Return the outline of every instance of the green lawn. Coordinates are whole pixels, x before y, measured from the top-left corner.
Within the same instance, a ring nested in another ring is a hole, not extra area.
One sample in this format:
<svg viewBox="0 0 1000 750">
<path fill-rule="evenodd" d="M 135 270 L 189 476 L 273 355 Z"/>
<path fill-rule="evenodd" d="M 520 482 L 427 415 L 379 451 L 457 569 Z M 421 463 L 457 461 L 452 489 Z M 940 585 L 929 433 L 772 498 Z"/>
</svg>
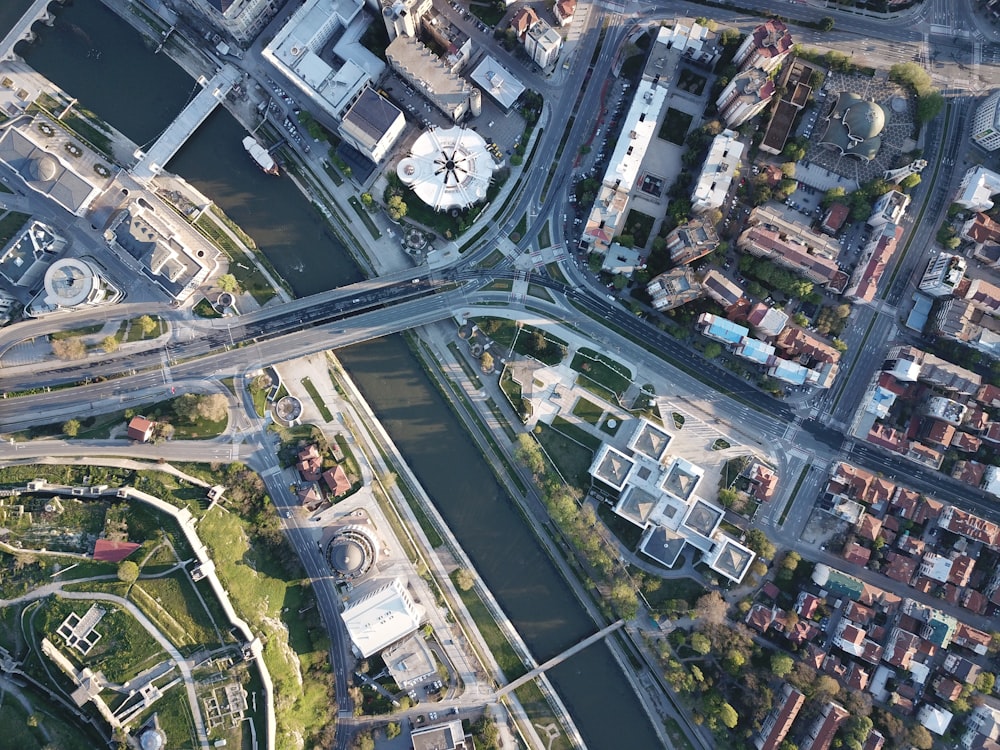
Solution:
<svg viewBox="0 0 1000 750">
<path fill-rule="evenodd" d="M 456 586 L 459 595 L 487 645 L 504 674 L 509 680 L 513 680 L 526 673 L 527 669 L 499 627 L 488 609 L 474 589 L 465 591 Z M 458 571 L 452 574 L 453 580 Z"/>
<path fill-rule="evenodd" d="M 557 415 L 553 420 L 551 426 L 567 437 L 571 439 L 592 451 L 596 451 L 600 446 L 602 441 L 596 436 L 588 432 L 562 417 Z"/>
<path fill-rule="evenodd" d="M 175 573 L 167 577 L 139 580 L 130 590 L 129 597 L 170 639 L 177 648 L 191 651 L 201 647 L 213 648 L 220 644 L 219 635 L 228 632 L 228 624 L 225 619 L 216 622 L 199 599 L 189 577 L 180 573 Z"/>
<path fill-rule="evenodd" d="M 469 7 L 470 11 L 491 28 L 496 26 L 500 21 L 504 15 L 505 9 L 501 10 L 496 3 L 488 3 L 470 2 Z"/>
<path fill-rule="evenodd" d="M 622 226 L 621 234 L 632 235 L 634 242 L 634 247 L 639 248 L 645 248 L 655 222 L 655 218 L 635 209 L 631 209 L 628 214 L 625 221 Z"/>
<path fill-rule="evenodd" d="M 104 328 L 103 324 L 93 324 L 95 325 L 85 326 L 69 329 L 54 332 L 49 335 L 50 340 L 63 340 L 75 337 L 97 334 Z"/>
<path fill-rule="evenodd" d="M 129 329 L 125 342 L 133 342 L 157 338 L 163 331 L 163 322 L 159 316 L 150 316 L 157 325 L 154 329 L 147 334 L 138 323 L 138 319 L 133 319 L 129 321 Z"/>
<path fill-rule="evenodd" d="M 604 413 L 603 407 L 599 406 L 584 398 L 580 398 L 573 407 L 572 412 L 575 415 L 594 425 L 598 425 Z"/>
<path fill-rule="evenodd" d="M 301 380 L 302 385 L 306 389 L 320 413 L 321 417 L 328 423 L 333 421 L 333 415 L 320 396 L 317 389 L 310 379 L 307 377 Z"/>
<path fill-rule="evenodd" d="M 581 489 L 589 487 L 589 475 L 588 471 L 593 459 L 593 450 L 580 444 L 560 431 L 540 423 L 541 430 L 536 436 L 550 458 L 566 481 Z"/>
<path fill-rule="evenodd" d="M 230 258 L 229 271 L 236 279 L 242 289 L 249 292 L 259 304 L 263 305 L 275 296 L 275 292 L 265 276 L 247 254 L 223 229 L 218 223 L 218 219 L 209 212 L 204 212 L 195 222 L 195 226 L 199 229 L 223 251 Z"/>
<path fill-rule="evenodd" d="M 199 317 L 209 319 L 220 318 L 222 316 L 206 298 L 202 298 L 194 307 L 193 310 L 194 314 Z"/>
<path fill-rule="evenodd" d="M 626 366 L 591 349 L 581 348 L 574 357 L 570 367 L 609 391 L 619 396 L 625 392 L 631 383 L 631 371 Z"/>
<path fill-rule="evenodd" d="M 353 196 L 350 196 L 349 201 L 352 207 L 365 225 L 373 239 L 379 239 L 382 235 L 378 228 L 360 201 L 360 200 Z"/>
<path fill-rule="evenodd" d="M 145 416 L 153 421 L 162 421 L 169 422 L 175 428 L 173 439 L 203 439 L 216 437 L 224 431 L 228 423 L 228 415 L 219 421 L 213 421 L 198 417 L 191 421 L 179 417 L 174 410 L 176 399 L 169 399 L 148 405 L 133 407 L 133 411 Z"/>
<path fill-rule="evenodd" d="M 683 145 L 689 128 L 693 119 L 692 115 L 673 108 L 668 108 L 662 124 L 658 134 L 658 138 L 668 141 L 677 145 Z"/>
<path fill-rule="evenodd" d="M 474 321 L 482 332 L 493 340 L 505 352 L 510 351 L 512 343 L 514 352 L 526 356 L 530 356 L 548 365 L 554 365 L 561 362 L 566 353 L 567 342 L 552 334 L 530 325 L 523 325 L 519 329 L 515 321 L 504 318 L 478 318 Z"/>
</svg>

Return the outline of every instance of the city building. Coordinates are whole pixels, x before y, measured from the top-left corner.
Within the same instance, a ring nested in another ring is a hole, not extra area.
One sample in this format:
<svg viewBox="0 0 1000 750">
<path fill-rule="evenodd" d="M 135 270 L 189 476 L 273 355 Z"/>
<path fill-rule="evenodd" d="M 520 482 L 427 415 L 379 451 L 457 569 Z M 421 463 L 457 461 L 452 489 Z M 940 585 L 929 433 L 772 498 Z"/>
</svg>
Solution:
<svg viewBox="0 0 1000 750">
<path fill-rule="evenodd" d="M 630 275 L 639 268 L 644 267 L 644 249 L 635 247 L 625 246 L 613 241 L 602 260 L 602 271 L 615 275 L 619 274 Z"/>
<path fill-rule="evenodd" d="M 901 382 L 924 382 L 943 390 L 972 397 L 976 395 L 982 384 L 981 377 L 974 372 L 924 351 L 910 346 L 899 346 L 891 348 L 882 369 Z"/>
<path fill-rule="evenodd" d="M 553 12 L 557 21 L 560 26 L 565 26 L 571 23 L 577 7 L 575 0 L 558 0 L 553 7 Z"/>
<path fill-rule="evenodd" d="M 0 137 L 0 161 L 17 173 L 27 187 L 45 196 L 76 216 L 84 216 L 108 181 L 110 170 L 102 164 L 103 178 L 96 167 L 100 162 L 89 149 L 83 147 L 67 135 L 61 127 L 52 124 L 44 117 L 38 116 L 5 128 Z"/>
<path fill-rule="evenodd" d="M 808 102 L 812 93 L 812 88 L 809 84 L 815 69 L 803 61 L 797 58 L 784 68 L 780 78 L 779 91 L 786 91 L 774 108 L 759 149 L 766 153 L 777 155 L 781 153 L 786 144 L 796 117 Z"/>
<path fill-rule="evenodd" d="M 957 286 L 963 280 L 967 267 L 967 262 L 964 257 L 945 253 L 940 253 L 933 257 L 929 262 L 919 284 L 919 289 L 930 296 L 938 298 L 953 296 Z"/>
<path fill-rule="evenodd" d="M 961 747 L 965 750 L 982 750 L 1000 745 L 1000 703 L 994 697 L 986 697 L 984 703 L 973 708 L 967 719 L 965 732 L 961 735 Z"/>
<path fill-rule="evenodd" d="M 619 224 L 625 217 L 631 192 L 634 188 L 647 149 L 657 131 L 657 122 L 666 100 L 667 89 L 651 81 L 644 79 L 637 84 L 635 96 L 622 124 L 621 133 L 610 158 L 593 206 L 584 226 L 582 242 L 593 251 L 605 252 L 619 232 Z"/>
<path fill-rule="evenodd" d="M 432 11 L 432 0 L 381 0 L 381 13 L 390 41 L 400 36 L 416 37 L 422 21 L 427 14 Z"/>
<path fill-rule="evenodd" d="M 48 225 L 30 219 L 12 238 L 0 252 L 0 274 L 11 283 L 32 291 L 42 282 L 46 267 L 67 247 L 67 240 Z"/>
<path fill-rule="evenodd" d="M 996 90 L 985 99 L 978 107 L 972 120 L 971 133 L 972 141 L 987 151 L 994 151 L 1000 148 L 1000 90 Z"/>
<path fill-rule="evenodd" d="M 698 213 L 722 207 L 733 179 L 739 167 L 744 148 L 744 144 L 737 140 L 738 134 L 727 129 L 714 138 L 692 193 L 692 212 Z"/>
<path fill-rule="evenodd" d="M 589 471 L 596 489 L 606 496 L 612 504 L 615 513 L 643 530 L 638 550 L 666 567 L 673 567 L 685 546 L 689 546 L 716 572 L 737 583 L 742 581 L 756 554 L 719 529 L 725 511 L 699 497 L 696 491 L 705 471 L 680 457 L 668 458 L 667 453 L 671 437 L 666 430 L 640 418 L 625 453 L 604 442 L 596 453 Z"/>
<path fill-rule="evenodd" d="M 728 127 L 733 128 L 738 127 L 760 113 L 770 102 L 774 95 L 776 89 L 774 81 L 762 70 L 755 68 L 748 68 L 735 76 L 724 88 L 717 99 L 716 103 L 720 116 Z"/>
<path fill-rule="evenodd" d="M 248 45 L 274 16 L 283 4 L 283 0 L 185 0 L 186 4 L 193 9 L 201 16 L 213 24 L 220 30 L 230 35 L 241 45 Z"/>
<path fill-rule="evenodd" d="M 824 705 L 819 715 L 810 727 L 806 737 L 799 746 L 801 750 L 828 750 L 838 729 L 842 723 L 846 721 L 850 714 L 845 708 L 832 701 Z"/>
<path fill-rule="evenodd" d="M 965 208 L 975 212 L 986 212 L 993 208 L 994 203 L 990 198 L 1000 191 L 1000 175 L 981 166 L 969 167 L 961 182 L 954 201 Z"/>
<path fill-rule="evenodd" d="M 54 312 L 104 304 L 110 304 L 120 301 L 124 296 L 123 292 L 104 275 L 93 259 L 77 258 L 63 258 L 52 263 L 47 269 L 44 275 L 42 289 L 26 308 L 26 313 L 30 316 L 35 317 Z"/>
<path fill-rule="evenodd" d="M 668 50 L 678 50 L 683 60 L 690 62 L 709 69 L 713 68 L 720 56 L 716 44 L 716 36 L 705 26 L 693 20 L 676 18 L 671 26 L 662 26 L 657 30 L 656 44 L 661 45 Z"/>
<path fill-rule="evenodd" d="M 851 92 L 840 92 L 837 97 L 837 101 L 826 119 L 826 129 L 819 143 L 837 150 L 840 154 L 870 161 L 875 158 L 881 146 L 881 136 L 890 117 L 888 111 L 878 103 L 865 99 Z"/>
<path fill-rule="evenodd" d="M 687 264 L 699 259 L 710 253 L 718 246 L 719 240 L 713 224 L 706 219 L 697 217 L 676 228 L 666 237 L 666 245 L 671 261 L 675 266 Z"/>
<path fill-rule="evenodd" d="M 747 314 L 747 322 L 756 332 L 766 337 L 773 337 L 779 335 L 786 326 L 789 318 L 785 312 L 758 301 Z"/>
<path fill-rule="evenodd" d="M 1000 264 L 1000 223 L 994 220 L 986 214 L 978 213 L 964 223 L 959 233 L 960 238 L 973 244 L 973 257 L 995 268 Z"/>
<path fill-rule="evenodd" d="M 809 246 L 794 240 L 779 232 L 761 225 L 748 227 L 738 238 L 739 247 L 759 257 L 766 257 L 811 281 L 818 283 L 838 292 L 842 292 L 846 286 L 848 278 L 835 261 L 822 255 L 812 254 Z"/>
<path fill-rule="evenodd" d="M 542 69 L 548 68 L 555 63 L 562 45 L 562 38 L 558 31 L 542 20 L 538 20 L 526 30 L 523 42 L 526 51 L 531 59 Z"/>
<path fill-rule="evenodd" d="M 858 303 L 869 304 L 874 301 L 880 280 L 897 248 L 898 243 L 904 232 L 903 227 L 895 224 L 884 224 L 881 229 L 873 232 L 871 238 L 862 249 L 861 257 L 844 292 L 845 296 Z"/>
<path fill-rule="evenodd" d="M 495 164 L 484 139 L 474 131 L 455 126 L 447 129 L 430 129 L 421 134 L 411 147 L 410 155 L 400 160 L 396 168 L 397 175 L 424 203 L 436 210 L 463 209 L 486 199 Z"/>
<path fill-rule="evenodd" d="M 126 435 L 127 439 L 136 441 L 142 443 L 146 443 L 151 439 L 155 425 L 154 422 L 142 416 L 137 415 L 132 418 L 127 426 Z"/>
<path fill-rule="evenodd" d="M 783 22 L 776 19 L 772 19 L 754 29 L 741 44 L 734 57 L 733 62 L 743 70 L 750 67 L 758 68 L 767 72 L 774 70 L 785 60 L 792 50 L 793 44 L 792 36 Z"/>
<path fill-rule="evenodd" d="M 470 79 L 484 92 L 489 96 L 506 112 L 510 111 L 525 90 L 524 84 L 502 65 L 490 55 L 485 55 L 469 75 Z"/>
<path fill-rule="evenodd" d="M 401 110 L 387 99 L 367 85 L 345 112 L 338 128 L 340 136 L 377 165 L 388 155 L 405 128 L 405 119 Z"/>
<path fill-rule="evenodd" d="M 325 554 L 328 562 L 336 577 L 340 580 L 358 581 L 374 570 L 379 558 L 380 544 L 370 523 L 365 518 L 363 522 L 351 523 L 336 530 L 333 537 L 327 545 Z"/>
<path fill-rule="evenodd" d="M 900 224 L 910 201 L 909 196 L 896 190 L 890 190 L 879 197 L 873 206 L 871 214 L 867 222 L 870 227 L 877 228 L 889 223 Z"/>
<path fill-rule="evenodd" d="M 481 93 L 463 78 L 453 73 L 448 65 L 429 48 L 414 37 L 400 35 L 395 38 L 385 50 L 389 66 L 448 117 L 457 122 L 468 113 L 477 116 L 481 107 Z"/>
<path fill-rule="evenodd" d="M 386 582 L 376 583 L 359 591 L 355 588 L 355 595 L 346 605 L 341 614 L 349 636 L 358 655 L 364 658 L 372 656 L 415 631 L 420 625 L 424 617 L 424 607 L 415 603 L 404 582 L 399 577 Z"/>
<path fill-rule="evenodd" d="M 840 202 L 833 202 L 825 213 L 821 222 L 820 227 L 821 231 L 831 236 L 840 231 L 848 217 L 850 212 L 848 206 Z"/>
<path fill-rule="evenodd" d="M 748 218 L 748 224 L 763 226 L 778 233 L 784 239 L 802 246 L 810 254 L 824 257 L 829 260 L 837 260 L 842 249 L 839 243 L 827 235 L 813 231 L 801 221 L 801 214 L 779 204 L 771 204 L 754 208 Z"/>
<path fill-rule="evenodd" d="M 461 719 L 454 719 L 443 723 L 437 723 L 422 727 L 412 729 L 410 737 L 411 750 L 472 750 L 473 746 L 471 737 L 466 737 L 462 725 Z"/>
<path fill-rule="evenodd" d="M 672 269 L 653 278 L 647 286 L 647 292 L 650 296 L 653 307 L 660 312 L 675 308 L 699 298 L 702 294 L 702 288 L 693 271 L 686 266 Z"/>
<path fill-rule="evenodd" d="M 749 329 L 719 316 L 708 313 L 702 313 L 697 320 L 697 327 L 703 335 L 728 346 L 735 346 L 750 335 Z"/>
<path fill-rule="evenodd" d="M 967 301 L 991 315 L 997 315 L 1000 311 L 1000 287 L 981 278 L 971 279 L 963 296 Z"/>
<path fill-rule="evenodd" d="M 702 285 L 704 293 L 724 308 L 728 309 L 743 300 L 744 296 L 742 288 L 716 269 L 712 268 L 702 277 Z"/>
<path fill-rule="evenodd" d="M 540 20 L 534 9 L 530 6 L 524 5 L 517 10 L 510 19 L 510 27 L 517 39 L 523 43 L 526 35 L 531 26 Z"/>
<path fill-rule="evenodd" d="M 458 73 L 470 61 L 473 49 L 471 37 L 463 30 L 454 24 L 445 13 L 432 6 L 425 11 L 416 8 L 416 12 L 421 12 L 420 21 L 420 27 L 422 31 L 439 49 L 451 72 Z"/>
<path fill-rule="evenodd" d="M 142 265 L 143 273 L 169 295 L 179 301 L 184 301 L 217 270 L 220 252 L 216 247 L 163 204 L 158 207 L 147 197 L 134 201 L 113 216 L 104 234 L 109 246 L 136 259 Z"/>
</svg>

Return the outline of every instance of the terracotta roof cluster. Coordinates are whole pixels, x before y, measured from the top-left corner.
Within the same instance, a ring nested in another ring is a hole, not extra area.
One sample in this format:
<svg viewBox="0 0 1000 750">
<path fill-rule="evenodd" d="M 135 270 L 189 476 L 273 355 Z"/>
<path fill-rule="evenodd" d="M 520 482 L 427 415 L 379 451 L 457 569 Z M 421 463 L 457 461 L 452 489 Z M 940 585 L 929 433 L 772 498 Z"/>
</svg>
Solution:
<svg viewBox="0 0 1000 750">
<path fill-rule="evenodd" d="M 819 337 L 802 328 L 795 326 L 789 326 L 784 329 L 775 340 L 775 346 L 783 350 L 790 356 L 802 356 L 814 361 L 834 363 L 838 363 L 841 356 L 839 351 Z"/>
<path fill-rule="evenodd" d="M 938 520 L 939 525 L 951 532 L 982 543 L 995 547 L 1000 539 L 1000 526 L 992 522 L 952 506 L 947 506 Z"/>
<path fill-rule="evenodd" d="M 336 465 L 335 467 L 323 473 L 321 477 L 335 497 L 339 497 L 345 494 L 351 488 L 351 484 L 344 470 L 340 465 Z"/>
<path fill-rule="evenodd" d="M 893 234 L 884 234 L 880 237 L 867 262 L 860 273 L 856 273 L 847 292 L 848 296 L 858 300 L 870 303 L 874 300 L 880 280 L 896 249 L 897 244 L 903 233 L 903 228 L 897 225 Z"/>
<path fill-rule="evenodd" d="M 889 501 L 897 490 L 896 485 L 864 469 L 841 461 L 837 466 L 828 485 L 828 491 L 834 495 L 842 495 L 869 504 L 877 504 L 884 501 Z"/>
<path fill-rule="evenodd" d="M 782 689 L 783 700 L 772 711 L 764 721 L 755 745 L 758 750 L 775 750 L 783 741 L 805 701 L 805 696 L 799 691 L 786 683 Z"/>
</svg>

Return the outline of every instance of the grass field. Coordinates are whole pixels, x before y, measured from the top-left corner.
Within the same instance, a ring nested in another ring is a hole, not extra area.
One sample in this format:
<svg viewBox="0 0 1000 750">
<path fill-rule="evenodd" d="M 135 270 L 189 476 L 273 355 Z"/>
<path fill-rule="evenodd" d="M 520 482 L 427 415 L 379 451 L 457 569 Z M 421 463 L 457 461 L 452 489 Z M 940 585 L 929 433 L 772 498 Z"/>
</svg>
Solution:
<svg viewBox="0 0 1000 750">
<path fill-rule="evenodd" d="M 574 357 L 570 367 L 580 373 L 588 379 L 619 396 L 625 392 L 631 383 L 631 371 L 626 366 L 591 349 L 581 348 Z"/>
<path fill-rule="evenodd" d="M 579 488 L 583 489 L 589 485 L 589 476 L 588 471 L 593 459 L 593 451 L 568 437 L 558 430 L 546 425 L 540 425 L 542 429 L 537 436 L 540 443 L 565 480 Z"/>
<path fill-rule="evenodd" d="M 310 379 L 307 377 L 301 380 L 301 383 L 309 394 L 320 413 L 321 417 L 328 423 L 333 421 L 333 415 L 322 399 L 317 389 Z"/>
<path fill-rule="evenodd" d="M 599 447 L 602 441 L 597 436 L 593 435 L 562 417 L 557 415 L 552 421 L 551 426 L 562 434 L 592 451 L 596 451 Z"/>
<path fill-rule="evenodd" d="M 603 408 L 584 398 L 579 398 L 572 409 L 572 413 L 591 424 L 596 425 L 600 422 L 604 412 Z"/>
<path fill-rule="evenodd" d="M 683 145 L 688 130 L 693 120 L 693 116 L 684 112 L 672 108 L 668 108 L 662 125 L 658 134 L 658 138 L 668 141 L 677 145 Z"/>
</svg>

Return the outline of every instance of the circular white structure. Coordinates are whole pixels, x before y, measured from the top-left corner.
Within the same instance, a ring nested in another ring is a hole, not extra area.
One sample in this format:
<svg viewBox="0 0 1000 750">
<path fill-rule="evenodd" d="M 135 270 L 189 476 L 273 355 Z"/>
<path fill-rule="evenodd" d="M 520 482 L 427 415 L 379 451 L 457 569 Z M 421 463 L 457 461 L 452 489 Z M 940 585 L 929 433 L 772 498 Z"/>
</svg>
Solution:
<svg viewBox="0 0 1000 750">
<path fill-rule="evenodd" d="M 85 260 L 74 258 L 63 258 L 53 263 L 46 272 L 44 278 L 44 286 L 48 303 L 63 307 L 74 307 L 84 303 L 100 301 L 104 294 L 99 274 Z"/>
<path fill-rule="evenodd" d="M 412 146 L 410 155 L 397 164 L 397 175 L 422 201 L 436 210 L 463 209 L 485 199 L 495 166 L 485 140 L 476 132 L 456 126 L 446 129 L 431 129 L 420 135 Z"/>
<path fill-rule="evenodd" d="M 330 542 L 327 548 L 327 560 L 337 576 L 343 579 L 354 579 L 365 575 L 378 559 L 378 544 L 371 530 L 364 526 L 355 524 L 342 528 Z"/>
<path fill-rule="evenodd" d="M 139 747 L 143 750 L 161 750 L 165 745 L 165 737 L 160 729 L 154 728 L 148 728 L 139 736 Z"/>
</svg>

